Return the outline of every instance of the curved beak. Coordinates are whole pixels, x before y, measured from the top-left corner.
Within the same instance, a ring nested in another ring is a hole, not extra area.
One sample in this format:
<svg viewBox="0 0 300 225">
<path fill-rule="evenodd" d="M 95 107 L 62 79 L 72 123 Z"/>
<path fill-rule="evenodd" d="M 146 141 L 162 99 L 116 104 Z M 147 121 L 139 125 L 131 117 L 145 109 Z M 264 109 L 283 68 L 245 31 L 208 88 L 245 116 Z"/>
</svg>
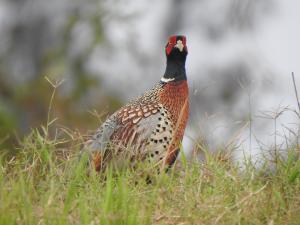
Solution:
<svg viewBox="0 0 300 225">
<path fill-rule="evenodd" d="M 183 51 L 184 47 L 183 42 L 182 44 L 182 40 L 178 40 L 176 45 L 174 47 L 178 48 L 180 51 L 181 53 Z"/>
</svg>

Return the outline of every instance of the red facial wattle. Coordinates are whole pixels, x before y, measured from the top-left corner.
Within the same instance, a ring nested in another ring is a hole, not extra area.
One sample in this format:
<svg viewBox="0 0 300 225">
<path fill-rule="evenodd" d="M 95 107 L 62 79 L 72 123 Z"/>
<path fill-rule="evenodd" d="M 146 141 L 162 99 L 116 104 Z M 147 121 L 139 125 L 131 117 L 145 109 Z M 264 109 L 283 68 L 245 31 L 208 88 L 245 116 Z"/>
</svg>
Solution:
<svg viewBox="0 0 300 225">
<path fill-rule="evenodd" d="M 168 43 L 166 47 L 166 52 L 168 56 L 176 44 L 177 42 L 177 38 L 176 36 L 173 36 L 169 37 Z"/>
</svg>

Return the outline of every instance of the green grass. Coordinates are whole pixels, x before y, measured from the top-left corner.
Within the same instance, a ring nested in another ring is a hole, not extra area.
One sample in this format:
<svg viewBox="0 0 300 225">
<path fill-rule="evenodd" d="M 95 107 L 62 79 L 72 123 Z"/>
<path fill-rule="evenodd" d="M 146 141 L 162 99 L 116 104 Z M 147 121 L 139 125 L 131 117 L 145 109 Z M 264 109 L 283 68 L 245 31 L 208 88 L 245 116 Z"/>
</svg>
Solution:
<svg viewBox="0 0 300 225">
<path fill-rule="evenodd" d="M 129 168 L 119 171 L 108 169 L 102 175 L 88 169 L 87 164 L 88 158 L 85 154 L 79 160 L 78 155 L 78 147 L 63 148 L 63 143 L 46 138 L 38 131 L 34 131 L 24 141 L 18 153 L 14 156 L 2 155 L 0 162 L 0 224 L 92 224 L 180 224 L 270 224 L 300 224 L 300 161 L 296 160 L 295 151 L 291 151 L 287 160 L 278 162 L 276 172 L 270 172 L 266 169 L 254 169 L 250 163 L 242 170 L 235 164 L 228 160 L 222 160 L 216 156 L 206 153 L 206 163 L 188 162 L 178 164 L 167 174 L 156 174 L 149 164 L 141 164 L 135 171 Z M 151 175 L 152 183 L 148 185 L 145 178 L 147 175 Z"/>
</svg>

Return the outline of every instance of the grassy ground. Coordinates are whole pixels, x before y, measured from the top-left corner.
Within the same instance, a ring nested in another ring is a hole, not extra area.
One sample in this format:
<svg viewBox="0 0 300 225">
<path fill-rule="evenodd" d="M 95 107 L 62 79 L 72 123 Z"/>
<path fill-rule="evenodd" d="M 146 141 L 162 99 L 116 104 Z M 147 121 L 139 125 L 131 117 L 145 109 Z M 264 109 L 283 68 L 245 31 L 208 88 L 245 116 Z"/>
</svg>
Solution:
<svg viewBox="0 0 300 225">
<path fill-rule="evenodd" d="M 88 173 L 86 165 L 87 157 L 83 156 L 79 161 L 75 151 L 64 151 L 59 141 L 48 140 L 36 130 L 34 132 L 26 138 L 18 154 L 13 158 L 2 155 L 0 162 L 0 224 L 127 224 L 257 224 L 296 224 L 300 224 L 300 161 L 296 160 L 292 150 L 286 162 L 278 161 L 276 172 L 268 172 L 264 169 L 256 170 L 249 164 L 242 172 L 239 167 L 228 160 L 222 160 L 218 157 L 206 153 L 206 164 L 200 164 L 195 162 L 178 164 L 167 174 L 156 175 L 150 165 L 140 165 L 137 170 L 126 169 L 122 171 L 115 171 L 108 169 L 104 174 L 100 175 L 93 172 Z M 152 183 L 147 185 L 145 177 L 148 173 L 152 178 Z"/>
</svg>

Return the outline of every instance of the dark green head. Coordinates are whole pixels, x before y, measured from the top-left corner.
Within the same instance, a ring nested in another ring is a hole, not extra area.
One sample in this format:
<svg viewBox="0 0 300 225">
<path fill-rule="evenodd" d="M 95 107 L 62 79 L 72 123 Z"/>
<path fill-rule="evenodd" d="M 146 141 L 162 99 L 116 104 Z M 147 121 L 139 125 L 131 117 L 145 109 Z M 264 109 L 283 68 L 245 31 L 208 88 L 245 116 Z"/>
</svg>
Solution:
<svg viewBox="0 0 300 225">
<path fill-rule="evenodd" d="M 173 81 L 186 80 L 187 78 L 186 79 L 185 63 L 188 52 L 186 44 L 186 37 L 181 35 L 175 35 L 177 36 L 173 36 L 169 37 L 169 39 L 165 49 L 167 60 L 167 64 L 165 73 L 161 81 L 165 83 L 168 82 Z"/>
</svg>

